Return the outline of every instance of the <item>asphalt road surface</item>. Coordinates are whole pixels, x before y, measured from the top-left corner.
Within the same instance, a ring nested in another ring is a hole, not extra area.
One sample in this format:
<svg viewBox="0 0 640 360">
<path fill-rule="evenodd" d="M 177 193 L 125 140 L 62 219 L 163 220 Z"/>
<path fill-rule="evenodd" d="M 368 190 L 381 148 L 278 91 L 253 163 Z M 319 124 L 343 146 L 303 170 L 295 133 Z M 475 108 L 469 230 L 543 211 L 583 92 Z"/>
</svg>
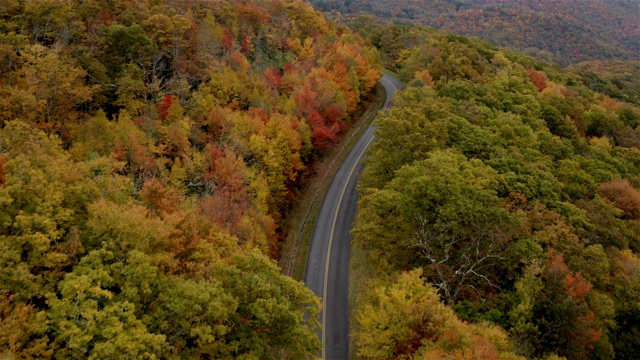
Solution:
<svg viewBox="0 0 640 360">
<path fill-rule="evenodd" d="M 323 310 L 321 316 L 322 329 L 319 336 L 323 346 L 321 359 L 344 360 L 349 359 L 349 343 L 348 330 L 349 326 L 348 309 L 349 264 L 351 245 L 350 231 L 355 217 L 358 195 L 356 188 L 357 176 L 363 168 L 361 161 L 373 139 L 374 127 L 369 127 L 355 145 L 336 173 L 326 193 L 317 216 L 306 263 L 305 280 L 306 286 L 322 299 Z M 380 81 L 387 93 L 383 109 L 389 106 L 395 91 L 402 86 L 397 79 L 385 74 Z"/>
</svg>

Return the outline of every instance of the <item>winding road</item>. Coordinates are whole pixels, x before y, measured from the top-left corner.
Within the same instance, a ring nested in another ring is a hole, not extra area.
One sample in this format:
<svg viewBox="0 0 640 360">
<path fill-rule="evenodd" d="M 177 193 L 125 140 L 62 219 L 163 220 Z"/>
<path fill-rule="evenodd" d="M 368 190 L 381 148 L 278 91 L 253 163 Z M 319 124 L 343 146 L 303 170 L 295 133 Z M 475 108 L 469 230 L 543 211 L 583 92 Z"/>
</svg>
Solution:
<svg viewBox="0 0 640 360">
<path fill-rule="evenodd" d="M 357 176 L 363 168 L 361 161 L 373 139 L 374 128 L 370 126 L 364 133 L 340 166 L 327 190 L 316 219 L 306 263 L 305 280 L 306 286 L 322 299 L 321 328 L 319 335 L 322 345 L 322 359 L 339 360 L 349 359 L 349 343 L 348 330 L 349 326 L 348 307 L 349 266 L 351 246 L 351 237 L 350 232 L 356 211 L 358 195 L 356 188 Z M 396 90 L 402 87 L 397 79 L 385 74 L 380 81 L 386 91 L 386 97 L 383 109 L 388 108 Z"/>
</svg>

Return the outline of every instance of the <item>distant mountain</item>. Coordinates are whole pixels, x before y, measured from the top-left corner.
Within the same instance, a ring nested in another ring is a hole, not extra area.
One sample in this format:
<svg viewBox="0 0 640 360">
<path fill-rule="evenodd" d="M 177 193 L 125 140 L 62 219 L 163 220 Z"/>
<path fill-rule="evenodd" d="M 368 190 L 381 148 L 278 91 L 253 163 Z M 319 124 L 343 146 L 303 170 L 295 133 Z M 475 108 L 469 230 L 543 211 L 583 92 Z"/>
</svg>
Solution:
<svg viewBox="0 0 640 360">
<path fill-rule="evenodd" d="M 310 0 L 316 7 L 326 12 L 330 12 L 335 19 L 348 22 L 360 14 L 369 14 L 385 22 L 390 21 L 401 24 L 424 25 L 468 36 L 476 36 L 500 46 L 508 47 L 538 58 L 556 62 L 564 66 L 590 60 L 636 60 L 640 58 L 640 2 L 633 0 L 594 0 L 590 1 L 568 0 L 522 0 L 514 1 L 480 0 L 465 1 L 459 0 L 398 0 L 393 2 L 380 0 Z"/>
</svg>

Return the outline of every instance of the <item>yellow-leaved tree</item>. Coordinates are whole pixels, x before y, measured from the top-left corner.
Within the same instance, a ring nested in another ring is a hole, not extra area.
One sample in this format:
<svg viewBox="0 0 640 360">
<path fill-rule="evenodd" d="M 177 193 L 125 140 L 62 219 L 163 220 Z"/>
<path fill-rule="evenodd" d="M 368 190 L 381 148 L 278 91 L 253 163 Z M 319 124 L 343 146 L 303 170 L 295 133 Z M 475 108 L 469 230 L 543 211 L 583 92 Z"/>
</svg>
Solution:
<svg viewBox="0 0 640 360">
<path fill-rule="evenodd" d="M 426 279 L 422 278 L 422 269 L 403 272 L 391 286 L 375 288 L 368 302 L 356 315 L 358 327 L 354 337 L 357 355 L 364 359 L 510 359 L 524 359 L 512 352 L 512 345 L 505 331 L 498 326 L 487 324 L 469 324 L 458 319 L 452 310 L 441 303 L 436 289 L 426 283 Z"/>
</svg>

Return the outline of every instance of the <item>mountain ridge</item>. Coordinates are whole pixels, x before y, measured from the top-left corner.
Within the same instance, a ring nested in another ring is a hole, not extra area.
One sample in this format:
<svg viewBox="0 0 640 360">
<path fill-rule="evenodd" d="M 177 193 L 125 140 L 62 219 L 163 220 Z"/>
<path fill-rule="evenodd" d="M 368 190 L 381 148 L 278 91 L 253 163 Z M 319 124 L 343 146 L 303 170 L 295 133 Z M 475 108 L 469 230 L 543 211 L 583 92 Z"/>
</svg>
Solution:
<svg viewBox="0 0 640 360">
<path fill-rule="evenodd" d="M 335 20 L 348 23 L 358 14 L 369 14 L 384 22 L 427 26 L 468 36 L 473 36 L 546 60 L 554 61 L 564 66 L 582 61 L 619 59 L 636 60 L 640 54 L 640 26 L 637 20 L 640 15 L 640 4 L 632 1 L 614 1 L 598 0 L 586 2 L 571 0 L 553 1 L 549 0 L 537 1 L 529 0 L 508 2 L 492 0 L 460 1 L 434 0 L 409 0 L 389 2 L 374 0 L 365 1 L 311 0 L 317 8 L 329 13 Z"/>
</svg>

